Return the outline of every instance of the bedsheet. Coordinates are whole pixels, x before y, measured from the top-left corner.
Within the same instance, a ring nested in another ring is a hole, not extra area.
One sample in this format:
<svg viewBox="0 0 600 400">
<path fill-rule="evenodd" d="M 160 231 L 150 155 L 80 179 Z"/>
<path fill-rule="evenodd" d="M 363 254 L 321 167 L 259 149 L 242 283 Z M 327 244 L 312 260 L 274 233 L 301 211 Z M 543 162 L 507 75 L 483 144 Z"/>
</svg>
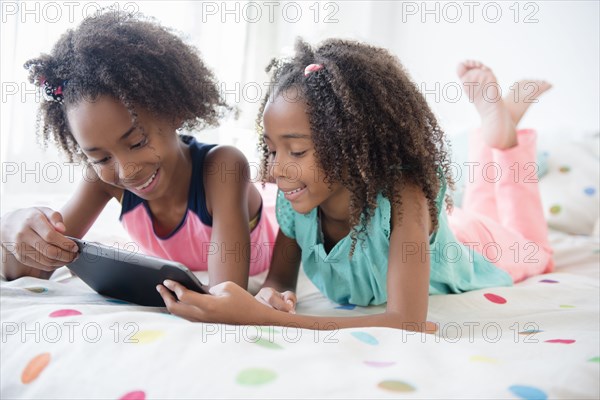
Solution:
<svg viewBox="0 0 600 400">
<path fill-rule="evenodd" d="M 597 237 L 574 236 L 551 232 L 557 267 L 555 272 L 531 278 L 512 287 L 487 289 L 456 295 L 430 296 L 428 319 L 440 325 L 435 335 L 429 335 L 387 328 L 364 328 L 323 331 L 302 330 L 294 327 L 266 327 L 192 323 L 168 314 L 164 308 L 145 308 L 101 297 L 63 268 L 49 281 L 26 277 L 10 282 L 0 281 L 0 315 L 1 325 L 0 378 L 1 398 L 104 398 L 108 399 L 217 398 L 481 398 L 532 399 L 559 398 L 596 399 L 600 396 L 599 242 Z M 359 315 L 383 311 L 381 307 L 356 307 L 335 304 L 324 298 L 305 276 L 301 275 L 298 288 L 298 312 L 319 315 Z M 257 289 L 265 275 L 252 278 L 251 286 Z"/>
</svg>

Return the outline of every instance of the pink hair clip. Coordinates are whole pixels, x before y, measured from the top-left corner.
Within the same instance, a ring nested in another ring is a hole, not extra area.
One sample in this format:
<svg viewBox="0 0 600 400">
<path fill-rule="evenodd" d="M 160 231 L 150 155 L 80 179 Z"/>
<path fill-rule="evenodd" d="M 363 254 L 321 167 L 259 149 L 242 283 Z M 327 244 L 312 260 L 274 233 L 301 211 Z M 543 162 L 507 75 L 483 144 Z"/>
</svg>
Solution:
<svg viewBox="0 0 600 400">
<path fill-rule="evenodd" d="M 318 71 L 322 69 L 324 65 L 320 64 L 311 64 L 307 66 L 304 71 L 304 76 L 308 76 L 310 73 Z"/>
<path fill-rule="evenodd" d="M 50 82 L 43 77 L 41 77 L 41 83 L 43 86 L 44 96 L 47 101 L 56 102 L 62 104 L 63 102 L 63 89 L 69 80 L 64 80 L 61 85 L 57 86 L 52 85 Z"/>
</svg>

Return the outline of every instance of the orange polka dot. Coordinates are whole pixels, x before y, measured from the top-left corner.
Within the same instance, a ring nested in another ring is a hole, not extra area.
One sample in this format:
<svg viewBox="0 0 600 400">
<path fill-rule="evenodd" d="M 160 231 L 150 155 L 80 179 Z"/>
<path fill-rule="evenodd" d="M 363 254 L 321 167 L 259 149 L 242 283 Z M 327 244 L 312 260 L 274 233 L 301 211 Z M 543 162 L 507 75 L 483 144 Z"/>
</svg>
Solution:
<svg viewBox="0 0 600 400">
<path fill-rule="evenodd" d="M 561 166 L 559 169 L 560 172 L 562 173 L 566 173 L 570 172 L 571 168 L 568 166 Z"/>
<path fill-rule="evenodd" d="M 22 373 L 21 378 L 22 383 L 27 384 L 35 380 L 46 367 L 50 361 L 50 353 L 41 353 L 35 357 L 29 362 L 25 368 Z"/>
</svg>

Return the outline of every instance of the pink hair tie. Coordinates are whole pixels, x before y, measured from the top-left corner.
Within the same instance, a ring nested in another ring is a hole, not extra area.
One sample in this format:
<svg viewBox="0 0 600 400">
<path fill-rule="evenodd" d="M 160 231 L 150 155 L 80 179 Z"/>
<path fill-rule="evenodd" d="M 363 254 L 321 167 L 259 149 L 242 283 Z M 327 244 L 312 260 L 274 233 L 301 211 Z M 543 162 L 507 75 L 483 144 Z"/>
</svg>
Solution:
<svg viewBox="0 0 600 400">
<path fill-rule="evenodd" d="M 322 69 L 324 65 L 320 64 L 311 64 L 307 66 L 304 71 L 304 76 L 308 76 L 310 73 L 318 71 Z"/>
</svg>

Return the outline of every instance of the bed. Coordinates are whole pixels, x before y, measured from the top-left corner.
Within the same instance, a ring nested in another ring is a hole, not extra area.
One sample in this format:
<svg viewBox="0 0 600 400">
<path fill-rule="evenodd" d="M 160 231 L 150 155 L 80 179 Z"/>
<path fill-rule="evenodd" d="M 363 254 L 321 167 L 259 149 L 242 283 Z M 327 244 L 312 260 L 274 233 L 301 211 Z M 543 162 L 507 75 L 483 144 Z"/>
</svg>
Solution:
<svg viewBox="0 0 600 400">
<path fill-rule="evenodd" d="M 0 372 L 1 398 L 105 399 L 212 398 L 397 398 L 599 399 L 600 395 L 600 318 L 599 314 L 600 244 L 597 234 L 570 232 L 562 225 L 549 233 L 555 252 L 556 271 L 528 279 L 512 287 L 487 289 L 456 295 L 430 296 L 428 319 L 439 324 L 437 333 L 430 335 L 385 328 L 346 329 L 326 332 L 285 328 L 192 323 L 168 314 L 164 308 L 147 308 L 101 297 L 63 267 L 48 281 L 28 277 L 0 283 L 0 308 L 1 330 Z M 298 289 L 298 312 L 319 315 L 358 315 L 380 312 L 380 307 L 367 308 L 339 305 L 327 300 L 301 273 Z M 90 238 L 110 244 L 119 234 L 109 222 L 96 225 Z M 265 275 L 251 278 L 251 288 L 256 289 Z M 550 163 L 549 170 L 562 167 Z M 198 273 L 200 280 L 206 280 L 205 274 Z"/>
</svg>

